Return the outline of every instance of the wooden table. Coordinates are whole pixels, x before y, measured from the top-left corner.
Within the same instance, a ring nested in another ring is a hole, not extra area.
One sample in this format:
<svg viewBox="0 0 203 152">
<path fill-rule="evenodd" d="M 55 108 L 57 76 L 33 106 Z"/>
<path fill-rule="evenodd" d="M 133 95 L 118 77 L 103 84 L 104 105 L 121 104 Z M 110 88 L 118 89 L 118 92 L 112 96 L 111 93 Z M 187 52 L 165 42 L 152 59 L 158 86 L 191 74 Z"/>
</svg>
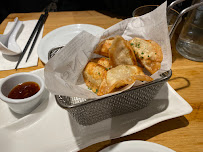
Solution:
<svg viewBox="0 0 203 152">
<path fill-rule="evenodd" d="M 203 83 L 203 63 L 191 61 L 184 58 L 176 52 L 175 47 L 175 42 L 177 38 L 177 35 L 175 35 L 172 41 L 173 59 L 173 63 L 172 67 L 173 75 L 169 82 L 169 83 L 189 104 L 193 107 L 193 111 L 191 114 L 183 116 L 162 122 L 155 125 L 151 127 L 134 134 L 120 138 L 106 141 L 92 145 L 80 151 L 82 152 L 95 152 L 109 145 L 119 142 L 129 140 L 144 140 L 157 143 L 163 145 L 172 149 L 178 152 L 199 152 L 203 150 Z M 105 28 L 107 28 L 122 20 L 122 18 L 104 13 L 99 12 L 95 11 L 75 11 L 73 12 L 50 12 L 47 20 L 45 24 L 43 35 L 44 36 L 51 31 L 62 26 L 81 23 L 84 24 L 91 24 L 99 26 Z M 27 20 L 38 19 L 41 13 L 17 13 L 15 14 L 10 14 L 2 23 L 0 27 L 0 34 L 2 34 L 6 26 L 9 21 L 13 21 L 16 16 L 21 20 Z M 21 72 L 26 72 L 38 69 L 44 67 L 44 65 L 39 59 L 38 66 L 16 70 L 0 71 L 0 79 L 14 73 Z"/>
</svg>

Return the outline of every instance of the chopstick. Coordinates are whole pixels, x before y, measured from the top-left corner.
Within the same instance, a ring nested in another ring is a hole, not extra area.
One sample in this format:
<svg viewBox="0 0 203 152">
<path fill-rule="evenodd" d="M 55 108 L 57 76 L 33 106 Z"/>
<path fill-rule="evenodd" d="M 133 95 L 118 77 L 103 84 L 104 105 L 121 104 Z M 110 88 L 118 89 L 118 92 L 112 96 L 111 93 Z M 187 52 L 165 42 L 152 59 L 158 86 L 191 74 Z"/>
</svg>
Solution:
<svg viewBox="0 0 203 152">
<path fill-rule="evenodd" d="M 26 61 L 26 63 L 29 58 L 31 54 L 36 42 L 42 28 L 42 27 L 46 20 L 48 16 L 48 12 L 45 12 L 45 14 L 43 18 L 41 23 L 40 24 L 36 35 L 31 47 L 27 57 Z"/>
<path fill-rule="evenodd" d="M 33 31 L 32 32 L 32 33 L 27 42 L 25 47 L 24 48 L 22 53 L 21 53 L 18 61 L 15 68 L 17 71 L 17 68 L 25 54 L 34 36 L 37 31 L 38 31 L 41 24 L 44 25 L 41 23 L 45 23 L 41 21 L 45 21 L 44 18 L 47 18 L 48 14 L 47 10 L 45 13 L 46 14 L 41 14 L 39 19 L 38 20 L 38 21 Z"/>
</svg>

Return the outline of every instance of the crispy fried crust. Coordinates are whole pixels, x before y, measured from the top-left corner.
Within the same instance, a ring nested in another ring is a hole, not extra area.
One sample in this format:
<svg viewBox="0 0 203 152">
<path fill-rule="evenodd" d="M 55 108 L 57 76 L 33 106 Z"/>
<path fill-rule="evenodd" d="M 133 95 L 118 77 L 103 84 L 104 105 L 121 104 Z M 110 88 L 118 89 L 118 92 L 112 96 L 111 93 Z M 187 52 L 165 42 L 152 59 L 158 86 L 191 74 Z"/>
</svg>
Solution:
<svg viewBox="0 0 203 152">
<path fill-rule="evenodd" d="M 106 76 L 107 72 L 105 68 L 102 66 L 94 62 L 89 62 L 86 66 L 83 72 L 83 77 L 85 82 L 89 89 L 90 89 L 94 92 L 97 93 L 100 86 L 103 80 Z"/>
<path fill-rule="evenodd" d="M 102 66 L 105 67 L 106 70 L 108 70 L 112 68 L 112 66 L 110 62 L 110 59 L 108 58 L 101 57 L 103 58 L 97 58 L 90 60 L 93 62 L 97 63 Z"/>
<path fill-rule="evenodd" d="M 111 47 L 109 49 L 109 54 L 110 62 L 113 67 L 115 67 L 119 65 L 137 65 L 137 63 L 135 55 L 133 52 L 133 48 L 131 47 L 129 42 L 124 39 L 120 36 L 116 36 L 113 41 Z"/>
<path fill-rule="evenodd" d="M 103 80 L 99 88 L 99 90 L 97 94 L 98 95 L 100 96 L 101 95 L 107 94 L 113 91 L 114 89 L 125 86 L 125 85 L 134 83 L 136 80 L 145 81 L 150 81 L 154 80 L 150 77 L 144 74 L 141 68 L 135 65 L 119 65 L 114 68 L 110 69 L 107 73 L 106 77 Z"/>
<path fill-rule="evenodd" d="M 114 39 L 112 36 L 111 38 L 110 38 L 106 40 L 104 40 L 98 44 L 98 45 L 94 51 L 94 53 L 105 56 L 105 57 L 109 57 L 109 48 L 110 48 L 112 43 Z"/>
<path fill-rule="evenodd" d="M 163 59 L 163 56 L 161 48 L 157 42 L 150 40 L 145 40 L 140 38 L 134 37 L 130 42 L 130 43 L 139 62 L 152 74 L 153 74 L 161 68 L 161 63 Z"/>
<path fill-rule="evenodd" d="M 105 57 L 93 59 L 87 64 L 83 72 L 83 76 L 86 84 L 89 88 L 99 96 L 107 94 L 117 90 L 127 85 L 132 84 L 137 80 L 144 81 L 152 81 L 152 78 L 144 74 L 142 68 L 137 66 L 137 62 L 136 57 L 140 63 L 152 74 L 156 72 L 156 71 L 160 69 L 162 60 L 163 60 L 163 56 L 161 48 L 157 43 L 151 40 L 146 40 L 138 38 L 134 38 L 130 41 L 127 41 L 120 36 L 116 36 L 116 37 L 105 40 L 100 43 L 94 52 L 101 55 L 105 56 Z"/>
</svg>

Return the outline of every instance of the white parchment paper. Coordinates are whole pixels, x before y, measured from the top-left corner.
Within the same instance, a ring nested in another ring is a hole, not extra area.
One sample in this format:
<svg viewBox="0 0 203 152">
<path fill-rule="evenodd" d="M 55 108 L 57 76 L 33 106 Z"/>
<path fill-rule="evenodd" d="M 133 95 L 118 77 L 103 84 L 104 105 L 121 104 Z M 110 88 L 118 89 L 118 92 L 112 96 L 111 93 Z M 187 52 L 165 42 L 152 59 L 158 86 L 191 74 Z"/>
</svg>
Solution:
<svg viewBox="0 0 203 152">
<path fill-rule="evenodd" d="M 88 90 L 85 84 L 82 76 L 82 72 L 89 59 L 93 58 L 94 54 L 93 53 L 94 49 L 99 42 L 103 40 L 117 35 L 121 35 L 124 39 L 129 40 L 136 37 L 153 40 L 157 42 L 161 46 L 163 53 L 163 60 L 161 64 L 161 69 L 151 76 L 155 79 L 158 78 L 160 74 L 169 70 L 170 70 L 172 63 L 172 59 L 170 41 L 168 34 L 168 28 L 166 14 L 166 9 L 167 3 L 165 2 L 155 10 L 149 13 L 139 17 L 135 17 L 129 18 L 120 22 L 105 30 L 102 35 L 95 36 L 85 31 L 83 31 L 74 38 L 53 57 L 49 60 L 45 67 L 45 82 L 48 90 L 54 94 L 74 97 L 79 97 L 88 99 L 93 98 L 100 98 L 104 96 L 98 96 L 90 90 Z"/>
</svg>

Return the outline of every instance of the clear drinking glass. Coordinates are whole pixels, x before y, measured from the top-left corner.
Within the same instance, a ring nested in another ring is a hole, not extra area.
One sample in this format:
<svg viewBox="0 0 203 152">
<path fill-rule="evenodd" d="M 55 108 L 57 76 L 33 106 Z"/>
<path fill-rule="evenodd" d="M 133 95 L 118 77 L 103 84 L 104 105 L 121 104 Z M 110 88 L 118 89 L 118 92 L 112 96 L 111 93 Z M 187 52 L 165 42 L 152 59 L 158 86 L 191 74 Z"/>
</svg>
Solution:
<svg viewBox="0 0 203 152">
<path fill-rule="evenodd" d="M 140 16 L 150 12 L 157 8 L 159 5 L 145 5 L 140 7 L 139 7 L 134 10 L 132 14 L 133 17 Z M 173 10 L 172 8 L 168 11 L 167 16 L 168 25 L 169 31 L 170 29 L 176 20 L 176 19 L 178 16 L 179 12 L 174 9 Z"/>
<path fill-rule="evenodd" d="M 202 5 L 197 8 L 191 11 L 188 15 L 184 25 L 179 36 L 176 46 L 177 51 L 183 56 L 188 59 L 195 61 L 203 61 L 203 5 Z M 203 2 L 203 0 L 194 0 L 193 3 Z"/>
</svg>

